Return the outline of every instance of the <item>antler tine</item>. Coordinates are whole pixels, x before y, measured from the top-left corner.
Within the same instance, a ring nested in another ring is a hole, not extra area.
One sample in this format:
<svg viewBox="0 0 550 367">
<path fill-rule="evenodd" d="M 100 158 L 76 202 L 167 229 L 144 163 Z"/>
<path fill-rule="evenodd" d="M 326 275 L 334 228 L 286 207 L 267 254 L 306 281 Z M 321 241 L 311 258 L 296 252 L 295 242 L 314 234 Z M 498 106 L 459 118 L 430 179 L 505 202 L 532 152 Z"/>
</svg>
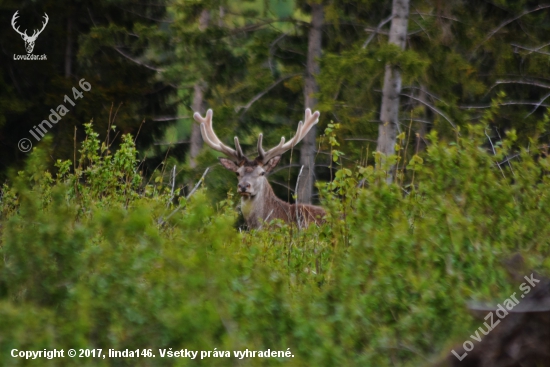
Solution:
<svg viewBox="0 0 550 367">
<path fill-rule="evenodd" d="M 213 129 L 212 123 L 213 111 L 209 109 L 204 118 L 196 111 L 193 116 L 196 121 L 200 123 L 201 133 L 202 137 L 206 144 L 210 146 L 211 148 L 224 154 L 235 161 L 240 163 L 243 159 L 247 159 L 243 153 L 237 137 L 234 138 L 236 150 L 222 143 L 215 133 Z"/>
<path fill-rule="evenodd" d="M 16 32 L 22 36 L 25 35 L 26 37 L 26 30 L 23 32 L 19 31 L 19 26 L 16 27 L 16 20 L 19 16 L 18 13 L 18 9 L 13 16 L 11 21 L 12 27 Z"/>
<path fill-rule="evenodd" d="M 264 158 L 266 152 L 264 150 L 262 145 L 263 141 L 263 135 L 261 132 L 258 137 L 257 149 L 258 153 L 258 158 L 263 159 L 263 156 Z"/>
<path fill-rule="evenodd" d="M 41 30 L 38 32 L 40 33 L 42 32 L 48 23 L 49 19 L 48 14 L 47 16 L 46 12 L 44 16 L 45 20 L 46 21 L 42 22 L 43 26 Z"/>
<path fill-rule="evenodd" d="M 258 157 L 263 161 L 267 162 L 270 159 L 265 159 L 265 157 L 268 152 L 266 152 L 263 148 L 263 135 L 261 132 L 259 135 L 257 148 L 258 150 Z M 274 148 L 271 150 L 275 149 L 279 148 L 279 149 L 283 146 L 285 142 L 285 138 L 281 136 L 281 140 L 279 144 Z"/>
<path fill-rule="evenodd" d="M 45 12 L 45 14 L 44 16 L 45 20 L 46 21 L 42 22 L 42 29 L 40 30 L 34 30 L 33 35 L 29 38 L 35 38 L 39 36 L 45 28 L 48 23 L 49 19 L 49 18 Z"/>
<path fill-rule="evenodd" d="M 285 143 L 285 138 L 281 137 L 281 142 L 276 146 L 268 151 L 264 151 L 262 146 L 263 136 L 262 134 L 259 135 L 258 146 L 258 157 L 264 164 L 272 158 L 282 154 L 292 148 L 301 141 L 318 121 L 320 114 L 317 110 L 313 115 L 308 107 L 305 112 L 305 118 L 304 122 L 300 121 L 295 134 L 289 141 Z"/>
<path fill-rule="evenodd" d="M 236 152 L 237 154 L 240 158 L 241 161 L 245 156 L 240 145 L 239 140 L 237 136 L 235 136 L 234 139 L 235 146 L 236 148 Z"/>
</svg>

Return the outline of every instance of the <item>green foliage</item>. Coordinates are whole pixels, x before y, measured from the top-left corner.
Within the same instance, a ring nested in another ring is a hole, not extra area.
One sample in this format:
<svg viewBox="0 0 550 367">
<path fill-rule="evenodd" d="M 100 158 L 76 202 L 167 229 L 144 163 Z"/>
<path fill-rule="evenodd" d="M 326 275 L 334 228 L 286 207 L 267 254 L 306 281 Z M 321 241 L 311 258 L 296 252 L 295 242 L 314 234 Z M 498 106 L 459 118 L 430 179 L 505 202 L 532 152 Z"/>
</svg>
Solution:
<svg viewBox="0 0 550 367">
<path fill-rule="evenodd" d="M 326 225 L 303 230 L 273 222 L 269 230 L 237 231 L 232 197 L 212 207 L 206 190 L 199 190 L 188 200 L 181 198 L 176 212 L 167 191 L 140 179 L 132 136 L 125 136 L 119 149 L 111 153 L 88 124 L 77 167 L 60 160 L 56 179 L 44 169 L 45 151 L 35 148 L 26 169 L 1 189 L 0 214 L 0 364 L 7 366 L 154 366 L 190 365 L 225 366 L 236 361 L 235 357 L 194 360 L 160 358 L 158 348 L 205 350 L 292 350 L 293 359 L 242 359 L 241 365 L 271 365 L 310 366 L 417 365 L 468 334 L 479 325 L 467 312 L 464 301 L 472 298 L 501 300 L 513 292 L 500 263 L 519 251 L 532 269 L 549 272 L 550 202 L 550 162 L 544 150 L 537 149 L 536 138 L 528 149 L 515 150 L 517 136 L 511 131 L 493 151 L 486 148 L 485 125 L 471 125 L 450 143 L 441 141 L 433 131 L 426 154 L 407 159 L 398 152 L 394 159 L 401 175 L 396 184 L 386 185 L 387 170 L 369 164 L 347 169 L 336 153 L 334 180 L 320 187 L 328 214 Z M 24 350 L 97 348 L 123 350 L 152 349 L 155 359 L 14 359 L 9 355 L 12 348 Z M 339 124 L 329 124 L 324 135 L 334 153 L 340 145 Z"/>
</svg>

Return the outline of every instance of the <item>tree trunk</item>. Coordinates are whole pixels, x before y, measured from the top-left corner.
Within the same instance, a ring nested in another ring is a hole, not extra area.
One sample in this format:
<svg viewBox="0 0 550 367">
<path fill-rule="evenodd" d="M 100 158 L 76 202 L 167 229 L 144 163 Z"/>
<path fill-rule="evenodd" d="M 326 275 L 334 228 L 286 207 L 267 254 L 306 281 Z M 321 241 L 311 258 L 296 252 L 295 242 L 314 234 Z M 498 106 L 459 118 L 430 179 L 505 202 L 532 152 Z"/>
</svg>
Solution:
<svg viewBox="0 0 550 367">
<path fill-rule="evenodd" d="M 196 163 L 195 159 L 199 153 L 203 145 L 203 142 L 200 130 L 200 126 L 196 123 L 192 123 L 192 128 L 190 142 L 190 164 L 191 168 L 196 168 Z M 198 112 L 203 116 L 205 112 L 204 93 L 206 89 L 206 84 L 201 79 L 195 83 L 194 88 L 193 102 L 192 105 L 193 112 Z M 199 20 L 199 30 L 204 31 L 208 26 L 210 19 L 210 12 L 205 8 L 201 13 Z"/>
<path fill-rule="evenodd" d="M 388 156 L 395 153 L 396 138 L 399 131 L 399 98 L 401 91 L 401 77 L 399 67 L 388 64 L 385 69 L 385 73 L 380 118 L 379 133 L 376 150 Z M 404 50 L 407 34 L 407 27 L 409 12 L 409 0 L 393 0 L 392 9 L 392 19 L 389 37 L 389 43 L 397 45 Z M 392 182 L 394 166 L 392 167 L 388 175 L 388 182 Z"/>
<path fill-rule="evenodd" d="M 314 77 L 320 72 L 320 67 L 318 59 L 321 55 L 322 28 L 324 15 L 323 4 L 312 4 L 312 20 L 308 38 L 308 50 L 304 92 L 305 100 L 305 107 L 314 109 L 317 103 L 317 99 L 313 95 L 319 91 L 319 87 Z M 300 159 L 300 164 L 304 166 L 300 180 L 297 195 L 298 201 L 303 204 L 311 204 L 313 191 L 315 158 L 316 143 L 316 126 L 314 126 L 302 141 Z"/>
</svg>

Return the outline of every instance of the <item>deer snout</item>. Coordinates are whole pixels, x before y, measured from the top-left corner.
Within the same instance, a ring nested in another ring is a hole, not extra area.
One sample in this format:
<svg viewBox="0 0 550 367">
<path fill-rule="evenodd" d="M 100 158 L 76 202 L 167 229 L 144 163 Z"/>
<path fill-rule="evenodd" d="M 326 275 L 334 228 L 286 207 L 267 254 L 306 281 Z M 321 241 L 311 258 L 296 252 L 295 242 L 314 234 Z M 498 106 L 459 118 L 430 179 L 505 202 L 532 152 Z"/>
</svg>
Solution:
<svg viewBox="0 0 550 367">
<path fill-rule="evenodd" d="M 250 183 L 247 182 L 243 182 L 238 184 L 238 189 L 239 191 L 244 193 L 245 192 L 251 187 Z"/>
</svg>

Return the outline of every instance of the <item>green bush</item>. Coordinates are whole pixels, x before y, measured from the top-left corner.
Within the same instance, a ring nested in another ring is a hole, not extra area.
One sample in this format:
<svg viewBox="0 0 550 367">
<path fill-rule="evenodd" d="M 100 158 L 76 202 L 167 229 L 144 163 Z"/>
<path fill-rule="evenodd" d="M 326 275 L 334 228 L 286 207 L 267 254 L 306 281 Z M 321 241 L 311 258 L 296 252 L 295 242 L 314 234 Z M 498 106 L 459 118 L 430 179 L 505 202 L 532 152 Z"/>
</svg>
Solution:
<svg viewBox="0 0 550 367">
<path fill-rule="evenodd" d="M 188 200 L 173 201 L 169 192 L 143 180 L 137 172 L 137 155 L 131 137 L 125 135 L 120 150 L 111 155 L 88 126 L 79 162 L 57 162 L 58 172 L 55 178 L 43 169 L 45 151 L 35 150 L 25 170 L 2 188 L 0 206 L 0 366 L 174 366 L 197 365 L 380 366 L 425 364 L 454 342 L 461 341 L 480 325 L 468 315 L 464 302 L 470 298 L 503 300 L 513 292 L 501 263 L 516 252 L 523 254 L 531 268 L 547 272 L 550 234 L 550 160 L 534 140 L 529 150 L 515 148 L 513 131 L 493 150 L 487 149 L 483 125 L 474 126 L 451 142 L 440 142 L 434 134 L 426 154 L 405 161 L 401 154 L 387 160 L 377 155 L 378 166 L 338 169 L 334 181 L 320 186 L 329 215 L 326 226 L 299 231 L 292 226 L 273 223 L 268 230 L 241 232 L 234 226 L 236 218 L 232 197 L 213 207 L 205 190 L 199 190 Z M 95 358 L 31 359 L 11 358 L 13 349 L 25 350 L 97 348 L 122 350 L 151 349 L 156 358 Z M 159 349 L 209 351 L 231 351 L 231 358 L 160 358 Z M 237 361 L 232 350 L 292 351 L 291 358 L 250 358 Z M 386 184 L 390 162 L 398 162 L 395 184 Z"/>
</svg>

